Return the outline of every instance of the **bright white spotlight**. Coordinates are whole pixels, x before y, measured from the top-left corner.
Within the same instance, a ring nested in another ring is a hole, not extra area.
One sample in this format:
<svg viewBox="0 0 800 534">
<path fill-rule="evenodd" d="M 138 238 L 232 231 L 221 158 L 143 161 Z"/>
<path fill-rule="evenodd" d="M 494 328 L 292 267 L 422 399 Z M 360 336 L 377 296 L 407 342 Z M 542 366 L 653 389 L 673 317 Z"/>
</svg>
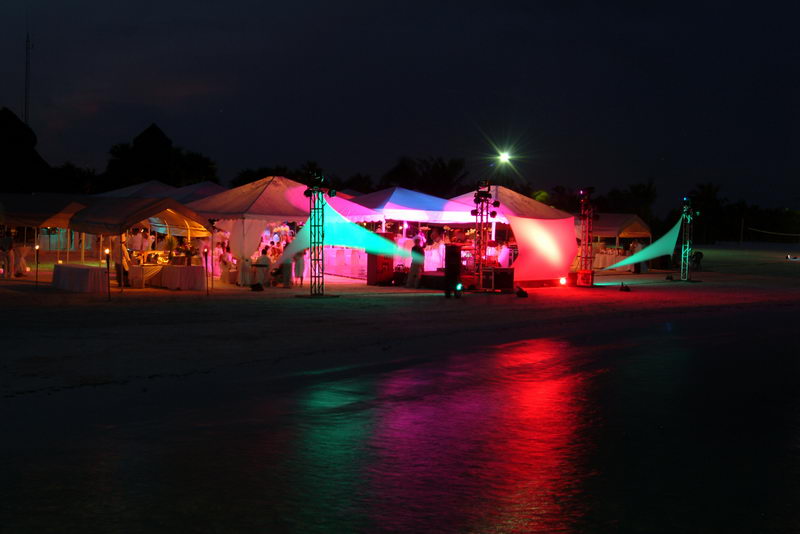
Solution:
<svg viewBox="0 0 800 534">
<path fill-rule="evenodd" d="M 499 155 L 499 159 L 500 163 L 509 163 L 511 159 L 509 152 L 501 152 Z"/>
</svg>

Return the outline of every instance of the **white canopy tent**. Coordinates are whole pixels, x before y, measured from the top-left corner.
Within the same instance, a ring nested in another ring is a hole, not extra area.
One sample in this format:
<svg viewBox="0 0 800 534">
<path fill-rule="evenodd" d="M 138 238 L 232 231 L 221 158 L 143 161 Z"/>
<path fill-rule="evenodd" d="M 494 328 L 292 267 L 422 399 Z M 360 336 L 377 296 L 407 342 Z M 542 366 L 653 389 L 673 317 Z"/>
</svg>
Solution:
<svg viewBox="0 0 800 534">
<path fill-rule="evenodd" d="M 284 177 L 272 176 L 234 188 L 206 198 L 190 203 L 189 207 L 208 219 L 217 219 L 216 226 L 230 233 L 230 244 L 232 253 L 239 258 L 249 257 L 258 246 L 261 235 L 271 223 L 291 222 L 302 223 L 309 218 L 309 200 L 304 193 L 308 186 Z M 325 198 L 329 205 L 347 219 L 354 222 L 378 221 L 382 219 L 381 215 L 370 209 L 340 197 Z"/>
</svg>

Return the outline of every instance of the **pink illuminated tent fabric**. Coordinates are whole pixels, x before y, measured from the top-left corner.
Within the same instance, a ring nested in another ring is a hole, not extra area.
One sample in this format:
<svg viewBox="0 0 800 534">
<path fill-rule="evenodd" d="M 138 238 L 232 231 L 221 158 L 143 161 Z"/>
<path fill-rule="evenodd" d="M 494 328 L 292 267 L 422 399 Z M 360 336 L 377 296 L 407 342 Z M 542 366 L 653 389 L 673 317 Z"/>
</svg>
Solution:
<svg viewBox="0 0 800 534">
<path fill-rule="evenodd" d="M 517 242 L 519 254 L 513 265 L 515 282 L 551 280 L 567 276 L 572 262 L 577 252 L 577 246 L 574 227 L 574 217 L 569 213 L 553 208 L 503 186 L 492 186 L 493 198 L 500 201 L 500 205 L 497 209 L 497 222 L 506 222 L 510 224 Z M 463 203 L 473 203 L 474 193 L 471 192 L 451 199 Z"/>
<path fill-rule="evenodd" d="M 474 222 L 474 218 L 470 213 L 472 206 L 453 200 L 449 200 L 399 187 L 393 187 L 372 193 L 359 196 L 352 199 L 353 202 L 372 209 L 382 215 L 384 219 L 404 221 L 439 223 L 465 223 Z M 347 217 L 346 213 L 341 214 Z"/>
<path fill-rule="evenodd" d="M 249 257 L 257 247 L 262 233 L 271 223 L 292 222 L 302 223 L 309 217 L 309 199 L 303 194 L 307 186 L 284 177 L 267 177 L 260 180 L 234 188 L 188 204 L 190 208 L 200 213 L 202 217 L 218 219 L 217 226 L 230 233 L 230 243 L 233 254 L 240 258 Z M 358 222 L 382 220 L 381 215 L 370 209 L 340 197 L 326 199 L 335 210 L 350 221 Z"/>
</svg>

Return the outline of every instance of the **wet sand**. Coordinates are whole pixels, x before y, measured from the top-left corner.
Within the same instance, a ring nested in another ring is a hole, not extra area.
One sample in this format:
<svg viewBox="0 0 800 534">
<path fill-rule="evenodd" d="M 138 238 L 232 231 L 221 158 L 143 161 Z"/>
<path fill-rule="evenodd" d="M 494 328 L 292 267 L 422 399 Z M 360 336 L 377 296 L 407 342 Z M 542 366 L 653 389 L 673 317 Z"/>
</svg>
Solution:
<svg viewBox="0 0 800 534">
<path fill-rule="evenodd" d="M 787 320 L 796 315 L 800 294 L 800 262 L 787 262 L 778 251 L 707 250 L 704 271 L 693 274 L 696 283 L 666 281 L 666 271 L 639 275 L 627 273 L 599 274 L 594 288 L 555 287 L 530 289 L 528 299 L 506 294 L 467 294 L 461 299 L 444 299 L 441 292 L 371 287 L 338 279 L 325 288 L 339 298 L 323 299 L 295 298 L 308 290 L 272 288 L 260 294 L 234 287 L 216 288 L 213 294 L 152 289 L 123 291 L 112 287 L 111 303 L 102 295 L 71 294 L 54 290 L 44 283 L 36 289 L 30 280 L 0 281 L 0 319 L 4 336 L 0 393 L 5 398 L 75 388 L 183 377 L 228 368 L 268 376 L 388 362 L 530 338 L 560 336 L 584 338 L 596 332 L 643 328 L 675 318 L 696 317 L 698 321 L 718 321 L 730 314 L 757 314 L 761 311 L 785 310 Z M 630 286 L 631 292 L 619 291 L 620 282 Z"/>
</svg>

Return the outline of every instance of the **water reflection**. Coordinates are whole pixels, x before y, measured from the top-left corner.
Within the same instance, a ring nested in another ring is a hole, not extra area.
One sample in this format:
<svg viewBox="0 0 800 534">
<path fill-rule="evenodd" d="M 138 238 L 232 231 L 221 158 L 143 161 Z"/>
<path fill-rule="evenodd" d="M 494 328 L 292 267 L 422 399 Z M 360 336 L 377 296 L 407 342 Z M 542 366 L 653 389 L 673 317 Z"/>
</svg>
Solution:
<svg viewBox="0 0 800 534">
<path fill-rule="evenodd" d="M 570 368 L 571 347 L 562 341 L 533 340 L 498 347 L 488 354 L 453 357 L 442 363 L 397 371 L 378 383 L 382 399 L 370 443 L 376 450 L 374 462 L 368 466 L 371 491 L 377 497 L 371 513 L 377 524 L 404 531 L 419 531 L 432 526 L 444 531 L 554 532 L 566 529 L 583 512 L 575 496 L 580 491 L 582 444 L 580 437 L 583 376 Z"/>
</svg>

